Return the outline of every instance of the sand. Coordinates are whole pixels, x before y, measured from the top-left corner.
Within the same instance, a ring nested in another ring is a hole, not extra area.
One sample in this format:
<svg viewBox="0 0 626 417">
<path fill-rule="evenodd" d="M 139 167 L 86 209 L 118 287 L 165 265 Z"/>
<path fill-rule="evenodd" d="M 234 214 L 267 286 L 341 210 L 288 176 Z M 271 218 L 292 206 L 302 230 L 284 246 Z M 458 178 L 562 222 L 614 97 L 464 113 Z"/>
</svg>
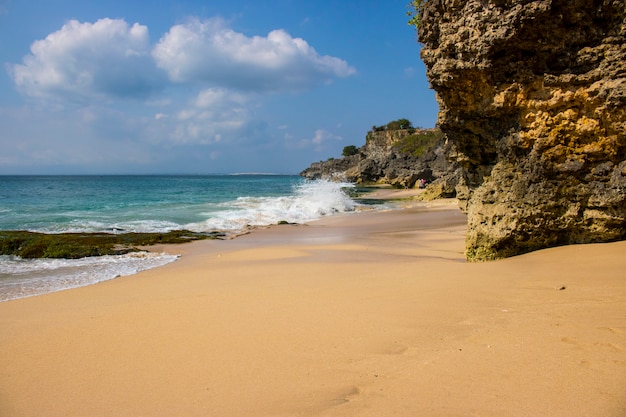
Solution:
<svg viewBox="0 0 626 417">
<path fill-rule="evenodd" d="M 0 416 L 186 416 L 252 417 L 311 416 L 626 416 L 626 242 L 559 247 L 496 262 L 472 264 L 463 261 L 465 218 L 453 204 L 408 204 L 405 209 L 333 217 L 304 226 L 280 225 L 227 241 L 205 241 L 165 248 L 182 256 L 180 260 L 164 267 L 90 286 L 36 297 L 0 303 Z"/>
</svg>

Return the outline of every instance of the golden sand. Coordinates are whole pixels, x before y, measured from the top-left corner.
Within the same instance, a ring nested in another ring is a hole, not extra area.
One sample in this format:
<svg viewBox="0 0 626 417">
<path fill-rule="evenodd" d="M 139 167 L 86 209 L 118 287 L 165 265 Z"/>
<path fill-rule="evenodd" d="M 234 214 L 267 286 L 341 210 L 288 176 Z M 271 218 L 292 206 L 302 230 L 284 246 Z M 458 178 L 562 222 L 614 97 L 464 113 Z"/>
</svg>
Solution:
<svg viewBox="0 0 626 417">
<path fill-rule="evenodd" d="M 227 241 L 206 241 L 166 248 L 182 258 L 164 267 L 90 286 L 36 297 L 0 303 L 0 417 L 38 416 L 204 416 L 228 417 L 335 416 L 514 416 L 625 417 L 626 411 L 626 242 L 560 247 L 491 263 L 469 264 L 463 261 L 465 218 L 452 204 L 426 207 L 418 204 L 400 210 L 339 216 L 302 226 L 278 226 Z"/>
</svg>

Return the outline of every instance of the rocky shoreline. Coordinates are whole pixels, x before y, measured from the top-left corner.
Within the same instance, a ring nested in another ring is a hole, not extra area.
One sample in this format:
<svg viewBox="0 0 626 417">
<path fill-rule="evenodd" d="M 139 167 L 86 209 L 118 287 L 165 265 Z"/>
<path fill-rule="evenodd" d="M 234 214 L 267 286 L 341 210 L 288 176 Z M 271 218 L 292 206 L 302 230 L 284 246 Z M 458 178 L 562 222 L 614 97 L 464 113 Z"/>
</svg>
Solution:
<svg viewBox="0 0 626 417">
<path fill-rule="evenodd" d="M 427 129 L 398 129 L 388 128 L 396 122 L 391 122 L 386 126 L 368 132 L 365 139 L 365 145 L 357 149 L 355 154 L 313 163 L 310 167 L 301 172 L 301 176 L 310 179 L 338 180 L 361 184 L 384 184 L 399 188 L 411 188 L 418 187 L 421 180 L 428 184 L 434 184 L 426 195 L 431 198 L 442 197 L 454 197 L 457 179 L 456 166 L 448 161 L 449 143 L 439 128 Z"/>
<path fill-rule="evenodd" d="M 7 255 L 18 256 L 25 259 L 42 258 L 53 258 L 76 259 L 86 257 L 108 255 L 120 255 L 141 250 L 140 246 L 148 246 L 160 244 L 184 243 L 199 240 L 224 238 L 224 234 L 219 232 L 209 233 L 199 233 L 183 230 L 177 230 L 164 233 L 68 233 L 50 234 L 25 231 L 0 231 L 0 255 Z"/>
</svg>

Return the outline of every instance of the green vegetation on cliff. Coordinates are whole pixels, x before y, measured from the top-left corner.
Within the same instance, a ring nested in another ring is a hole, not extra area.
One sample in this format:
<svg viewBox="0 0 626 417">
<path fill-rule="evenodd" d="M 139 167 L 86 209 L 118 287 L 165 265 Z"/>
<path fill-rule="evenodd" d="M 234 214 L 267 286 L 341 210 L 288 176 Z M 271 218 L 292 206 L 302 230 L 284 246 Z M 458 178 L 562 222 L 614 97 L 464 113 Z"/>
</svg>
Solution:
<svg viewBox="0 0 626 417">
<path fill-rule="evenodd" d="M 358 148 L 354 145 L 349 145 L 345 147 L 344 147 L 342 152 L 342 156 L 346 157 L 350 156 L 355 155 L 358 153 Z"/>
<path fill-rule="evenodd" d="M 409 18 L 408 24 L 415 27 L 417 29 L 419 28 L 421 20 L 423 6 L 426 0 L 411 0 L 407 6 L 408 10 L 407 15 Z"/>
<path fill-rule="evenodd" d="M 410 130 L 414 129 L 411 121 L 405 118 L 403 118 L 390 122 L 385 125 L 379 126 L 373 126 L 371 132 L 391 131 L 396 130 L 403 130 L 405 129 Z"/>
<path fill-rule="evenodd" d="M 398 140 L 393 146 L 399 154 L 410 155 L 410 156 L 419 157 L 425 152 L 435 147 L 443 137 L 443 132 L 439 129 L 432 129 L 428 130 L 423 130 L 404 137 Z"/>
</svg>

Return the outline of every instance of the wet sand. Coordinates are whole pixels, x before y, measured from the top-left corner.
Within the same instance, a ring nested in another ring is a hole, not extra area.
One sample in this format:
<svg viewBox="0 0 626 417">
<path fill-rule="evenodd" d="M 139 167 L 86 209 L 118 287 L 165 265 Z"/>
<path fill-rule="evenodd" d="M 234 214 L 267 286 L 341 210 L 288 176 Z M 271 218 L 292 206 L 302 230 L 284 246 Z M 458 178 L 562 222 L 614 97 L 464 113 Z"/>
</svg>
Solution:
<svg viewBox="0 0 626 417">
<path fill-rule="evenodd" d="M 464 261 L 465 216 L 451 203 L 426 204 L 406 202 L 405 209 L 331 217 L 308 225 L 282 225 L 227 241 L 205 241 L 166 247 L 169 252 L 183 254 L 180 260 L 164 267 L 79 289 L 0 303 L 0 416 L 217 416 L 221 417 L 306 416 L 625 416 L 626 408 L 626 242 L 554 248 L 496 262 L 472 264 Z"/>
</svg>

